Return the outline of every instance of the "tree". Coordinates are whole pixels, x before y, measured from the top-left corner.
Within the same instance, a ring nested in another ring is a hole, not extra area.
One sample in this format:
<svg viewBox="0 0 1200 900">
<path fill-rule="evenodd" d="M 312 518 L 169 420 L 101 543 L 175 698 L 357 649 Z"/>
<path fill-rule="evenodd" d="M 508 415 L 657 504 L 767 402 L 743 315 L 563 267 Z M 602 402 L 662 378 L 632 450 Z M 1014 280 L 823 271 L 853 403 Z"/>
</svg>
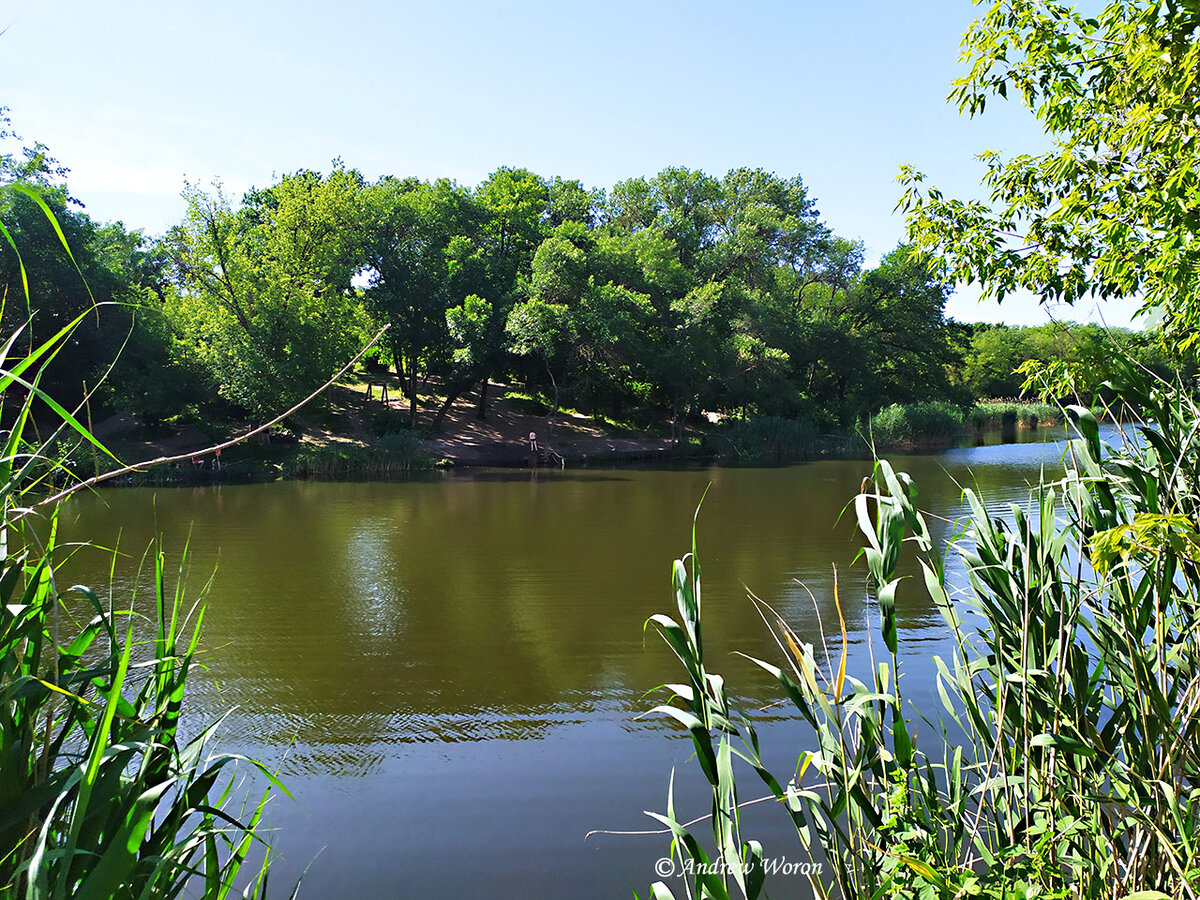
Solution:
<svg viewBox="0 0 1200 900">
<path fill-rule="evenodd" d="M 547 183 L 548 195 L 548 203 L 545 225 L 550 228 L 556 228 L 566 222 L 578 222 L 592 228 L 597 222 L 597 212 L 604 206 L 604 192 L 600 190 L 588 191 L 579 180 L 568 180 L 555 176 Z"/>
<path fill-rule="evenodd" d="M 505 343 L 503 318 L 499 316 L 491 302 L 471 293 L 461 304 L 446 311 L 445 319 L 450 351 L 444 358 L 441 368 L 446 396 L 433 424 L 435 431 L 440 429 L 443 418 L 455 400 L 476 383 L 482 383 L 477 418 L 484 418 L 486 402 L 486 385 L 496 363 L 496 356 Z"/>
<path fill-rule="evenodd" d="M 557 411 L 560 389 L 566 384 L 597 413 L 603 399 L 614 400 L 622 394 L 633 359 L 639 355 L 634 349 L 642 330 L 638 326 L 647 320 L 651 305 L 645 295 L 613 282 L 599 283 L 594 275 L 596 242 L 583 223 L 568 220 L 542 242 L 533 259 L 526 290 L 528 298 L 514 306 L 508 317 L 507 330 L 515 353 L 537 358 L 544 367 L 555 391 L 551 414 Z"/>
<path fill-rule="evenodd" d="M 968 115 L 983 113 L 989 100 L 1016 95 L 1037 116 L 1054 145 L 1047 152 L 1004 159 L 994 151 L 982 154 L 991 203 L 948 199 L 910 166 L 901 170 L 910 235 L 925 257 L 942 259 L 954 280 L 981 282 L 985 296 L 999 299 L 1021 287 L 1032 291 L 1044 300 L 1074 302 L 1088 295 L 1098 298 L 1141 297 L 1143 310 L 1156 310 L 1164 316 L 1166 338 L 1188 348 L 1200 338 L 1200 296 L 1197 291 L 1200 256 L 1200 79 L 1200 10 L 1193 2 L 1110 2 L 1096 15 L 1087 18 L 1061 3 L 1044 0 L 994 1 L 966 34 L 963 53 L 970 72 L 955 83 L 951 99 Z"/>
<path fill-rule="evenodd" d="M 483 288 L 483 284 L 462 284 L 464 272 L 470 274 L 470 261 L 484 216 L 469 192 L 444 178 L 432 183 L 386 177 L 369 189 L 370 231 L 368 258 L 372 275 L 365 299 L 371 311 L 390 324 L 389 339 L 396 370 L 410 403 L 410 426 L 417 423 L 418 374 L 436 367 L 449 351 L 446 312 L 473 290 Z"/>
<path fill-rule="evenodd" d="M 72 205 L 65 189 L 36 178 L 13 178 L 0 193 L 0 214 L 11 242 L 0 240 L 0 292 L 6 299 L 0 324 L 10 335 L 20 331 L 19 343 L 27 347 L 38 346 L 84 312 L 89 312 L 71 334 L 68 350 L 45 369 L 42 386 L 52 396 L 73 406 L 82 399 L 84 383 L 94 387 L 116 359 L 106 396 L 116 393 L 121 401 L 135 398 L 123 393 L 137 364 L 136 351 L 143 349 L 160 357 L 155 377 L 158 389 L 181 387 L 174 378 L 181 373 L 169 366 L 160 334 L 135 326 L 132 311 L 144 305 L 161 308 L 160 292 L 164 283 L 163 262 L 138 231 L 128 232 L 120 222 L 102 226 Z M 59 232 L 73 251 L 69 258 L 62 250 Z"/>
<path fill-rule="evenodd" d="M 889 404 L 935 399 L 965 399 L 950 383 L 950 370 L 959 360 L 944 319 L 947 286 L 926 263 L 913 258 L 909 247 L 901 246 L 884 257 L 876 268 L 854 274 L 837 293 L 830 284 L 809 292 L 794 319 L 793 331 L 776 340 L 791 355 L 795 382 L 807 402 L 803 405 L 831 423 L 846 425 Z"/>
<path fill-rule="evenodd" d="M 337 163 L 328 177 L 307 170 L 287 175 L 272 187 L 249 192 L 236 212 L 218 186 L 211 195 L 189 185 L 187 218 L 167 236 L 179 290 L 167 305 L 172 322 L 198 359 L 213 373 L 221 395 L 257 413 L 279 409 L 308 394 L 350 356 L 362 335 L 366 317 L 351 281 L 365 267 L 365 215 L 362 177 Z"/>
<path fill-rule="evenodd" d="M 1004 326 L 997 326 L 982 329 L 972 337 L 963 365 L 963 382 L 975 398 L 1016 398 L 1022 394 L 1023 376 L 1017 374 L 1017 368 L 1035 355 L 1026 329 Z"/>
<path fill-rule="evenodd" d="M 882 258 L 878 266 L 866 272 L 856 286 L 852 288 L 843 318 L 848 331 L 860 339 L 862 347 L 870 349 L 868 382 L 859 386 L 862 408 L 873 408 L 891 403 L 909 403 L 921 400 L 950 398 L 949 366 L 956 361 L 943 313 L 949 289 L 929 265 L 913 256 L 909 248 L 902 245 Z"/>
<path fill-rule="evenodd" d="M 526 169 L 503 167 L 491 174 L 475 191 L 475 198 L 486 212 L 483 244 L 486 249 L 494 297 L 509 295 L 514 289 L 518 276 L 527 270 L 543 238 L 543 220 L 547 214 L 551 194 L 543 179 Z"/>
<path fill-rule="evenodd" d="M 819 220 L 815 204 L 799 176 L 786 179 L 760 169 L 739 168 L 730 171 L 719 184 L 718 196 L 712 206 L 715 238 L 712 255 L 712 277 L 724 278 L 735 274 L 748 289 L 767 288 L 779 273 L 819 268 L 819 262 L 828 256 L 832 234 Z"/>
</svg>

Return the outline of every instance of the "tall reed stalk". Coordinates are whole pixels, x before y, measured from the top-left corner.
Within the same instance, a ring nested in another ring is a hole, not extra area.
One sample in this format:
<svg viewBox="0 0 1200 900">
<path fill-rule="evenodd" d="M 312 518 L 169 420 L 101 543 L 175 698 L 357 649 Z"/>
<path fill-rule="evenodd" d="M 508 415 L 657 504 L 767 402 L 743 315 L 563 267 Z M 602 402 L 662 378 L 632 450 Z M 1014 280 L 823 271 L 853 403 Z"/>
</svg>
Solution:
<svg viewBox="0 0 1200 900">
<path fill-rule="evenodd" d="M 853 499 L 883 647 L 872 671 L 852 673 L 844 627 L 829 664 L 763 602 L 751 600 L 778 637 L 781 662 L 754 660 L 777 680 L 783 697 L 815 732 L 814 744 L 799 752 L 793 776 L 778 778 L 764 767 L 753 721 L 731 704 L 722 679 L 705 667 L 701 630 L 699 568 L 694 554 L 675 564 L 678 618 L 651 618 L 685 668 L 687 683 L 668 685 L 674 702 L 659 708 L 687 726 L 713 795 L 712 836 L 719 857 L 739 864 L 721 875 L 688 881 L 689 897 L 761 896 L 764 848 L 740 833 L 737 782 L 742 773 L 760 778 L 794 826 L 799 843 L 824 870 L 811 884 L 817 897 L 979 897 L 1196 898 L 1200 889 L 1200 411 L 1187 393 L 1127 367 L 1112 385 L 1125 402 L 1143 411 L 1144 421 L 1112 447 L 1102 441 L 1095 416 L 1080 406 L 1065 410 L 1074 432 L 1061 479 L 1042 480 L 1027 506 L 997 517 L 972 490 L 963 491 L 971 510 L 951 546 L 962 562 L 966 583 L 951 585 L 910 478 L 877 461 L 873 487 Z M 915 712 L 903 695 L 898 659 L 902 637 L 894 610 L 899 591 L 924 591 L 942 613 L 956 649 L 948 658 L 935 659 L 941 711 Z M 661 819 L 673 830 L 673 853 L 706 859 L 701 843 L 675 818 L 670 804 Z M 905 543 L 916 556 L 923 578 L 904 580 L 896 572 Z M 916 744 L 916 722 L 934 722 L 934 736 Z M 654 897 L 674 896 L 665 882 L 653 885 Z"/>
<path fill-rule="evenodd" d="M 89 309 L 48 341 L 20 354 L 21 330 L 0 345 L 0 420 L 7 426 L 0 444 L 0 825 L 0 896 L 40 900 L 178 897 L 186 893 L 219 900 L 229 896 L 255 840 L 267 796 L 235 810 L 234 755 L 213 753 L 214 723 L 185 739 L 182 718 L 186 684 L 196 658 L 203 604 L 186 607 L 181 589 L 167 587 L 163 551 L 153 548 L 154 590 L 148 609 L 138 609 L 140 597 L 104 602 L 92 588 L 64 586 L 61 566 L 74 550 L 59 543 L 57 506 L 45 503 L 48 490 L 58 479 L 78 480 L 47 450 L 67 433 L 109 454 L 79 421 L 38 387 L 47 365 L 68 349 L 72 331 Z M 266 863 L 250 880 L 244 897 L 266 893 Z M 32 425 L 35 405 L 41 429 L 52 423 L 51 434 L 38 439 Z M 271 785 L 279 786 L 273 775 L 257 766 Z"/>
</svg>

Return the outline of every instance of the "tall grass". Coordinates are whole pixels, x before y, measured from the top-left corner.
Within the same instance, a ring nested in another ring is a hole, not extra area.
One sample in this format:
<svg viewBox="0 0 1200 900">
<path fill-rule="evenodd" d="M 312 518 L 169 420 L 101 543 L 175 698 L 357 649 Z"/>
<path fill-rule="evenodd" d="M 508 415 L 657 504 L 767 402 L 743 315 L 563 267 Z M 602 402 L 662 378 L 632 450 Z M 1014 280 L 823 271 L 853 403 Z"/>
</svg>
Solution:
<svg viewBox="0 0 1200 900">
<path fill-rule="evenodd" d="M 138 609 L 138 597 L 104 601 L 91 587 L 66 587 L 61 567 L 74 549 L 59 545 L 57 506 L 47 503 L 47 486 L 77 477 L 47 450 L 69 433 L 109 455 L 72 414 L 38 388 L 47 365 L 69 348 L 73 329 L 89 310 L 41 345 L 19 354 L 20 330 L 0 346 L 0 416 L 7 425 L 0 449 L 0 684 L 0 895 L 39 900 L 178 897 L 188 892 L 219 900 L 229 895 L 255 840 L 267 795 L 236 811 L 231 776 L 239 757 L 211 752 L 216 723 L 186 740 L 181 727 L 186 684 L 195 663 L 203 604 L 186 607 L 181 589 L 167 587 L 162 549 L 153 551 L 154 589 L 148 609 Z M 245 896 L 266 893 L 266 862 L 247 885 Z M 31 438 L 34 404 L 40 408 L 39 424 L 49 435 Z M 271 785 L 279 783 L 259 766 Z"/>
<path fill-rule="evenodd" d="M 933 401 L 889 406 L 874 415 L 870 422 L 870 436 L 877 448 L 908 448 L 945 447 L 957 441 L 962 433 L 964 421 L 963 411 L 952 403 Z"/>
<path fill-rule="evenodd" d="M 715 454 L 746 462 L 762 461 L 779 462 L 811 459 L 816 455 L 819 436 L 816 428 L 809 421 L 773 416 L 763 416 L 747 420 L 723 423 L 705 437 L 704 448 L 708 454 Z"/>
<path fill-rule="evenodd" d="M 301 447 L 281 464 L 284 477 L 334 480 L 350 478 L 383 478 L 402 475 L 413 471 L 432 468 L 434 458 L 422 449 L 419 436 L 409 431 L 388 433 L 374 440 L 370 446 L 330 444 L 317 447 Z"/>
<path fill-rule="evenodd" d="M 975 404 L 968 416 L 970 422 L 976 429 L 999 428 L 1008 424 L 1024 428 L 1034 428 L 1058 425 L 1062 422 L 1062 412 L 1060 408 L 1047 403 L 1006 400 L 985 400 Z"/>
<path fill-rule="evenodd" d="M 853 499 L 881 642 L 865 671 L 851 665 L 844 622 L 833 646 L 818 651 L 760 600 L 752 602 L 779 639 L 780 659 L 755 661 L 779 683 L 780 697 L 816 734 L 786 774 L 777 777 L 764 765 L 753 720 L 731 702 L 721 677 L 708 669 L 701 637 L 700 574 L 695 552 L 675 564 L 676 619 L 658 614 L 651 619 L 681 661 L 687 681 L 669 686 L 672 701 L 659 709 L 687 727 L 713 796 L 712 839 L 725 869 L 693 877 L 687 887 L 696 897 L 760 896 L 765 848 L 741 833 L 738 779 L 760 779 L 794 827 L 797 843 L 825 868 L 811 883 L 817 897 L 978 897 L 1195 898 L 1200 892 L 1200 469 L 1199 408 L 1183 393 L 1126 370 L 1116 388 L 1146 416 L 1134 433 L 1114 447 L 1102 443 L 1094 414 L 1078 406 L 1067 409 L 1074 434 L 1063 475 L 1034 489 L 1028 506 L 999 517 L 971 490 L 963 491 L 970 510 L 952 545 L 966 572 L 965 583 L 951 585 L 910 478 L 880 460 L 872 488 Z M 914 710 L 904 694 L 895 598 L 900 591 L 924 591 L 940 611 L 954 640 L 954 653 L 935 660 L 941 710 Z M 673 831 L 673 853 L 707 861 L 703 845 L 675 816 L 670 802 L 660 818 Z M 897 573 L 903 544 L 912 547 L 923 578 L 902 580 Z M 655 898 L 674 896 L 661 881 L 652 887 Z"/>
</svg>

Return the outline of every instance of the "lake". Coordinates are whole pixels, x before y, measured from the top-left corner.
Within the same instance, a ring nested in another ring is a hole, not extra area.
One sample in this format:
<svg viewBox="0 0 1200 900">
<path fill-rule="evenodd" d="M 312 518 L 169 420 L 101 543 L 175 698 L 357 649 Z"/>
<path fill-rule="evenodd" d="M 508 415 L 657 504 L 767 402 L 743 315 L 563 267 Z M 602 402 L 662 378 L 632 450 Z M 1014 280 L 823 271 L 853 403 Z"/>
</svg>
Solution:
<svg viewBox="0 0 1200 900">
<path fill-rule="evenodd" d="M 871 469 L 868 461 L 830 460 L 788 467 L 444 472 L 391 483 L 305 483 L 110 490 L 71 501 L 63 514 L 65 536 L 105 542 L 122 550 L 112 590 L 125 598 L 138 580 L 138 562 L 158 529 L 174 565 L 188 543 L 187 584 L 193 598 L 208 584 L 202 664 L 190 686 L 188 707 L 195 725 L 231 709 L 219 747 L 252 755 L 278 769 L 295 800 L 277 794 L 268 811 L 276 860 L 270 881 L 282 897 L 306 868 L 301 897 L 596 897 L 646 895 L 667 836 L 600 833 L 654 830 L 643 810 L 663 811 L 673 767 L 680 817 L 704 816 L 710 804 L 686 734 L 659 717 L 643 717 L 656 703 L 655 685 L 683 679 L 680 668 L 645 620 L 655 612 L 674 613 L 669 564 L 690 548 L 692 515 L 707 489 L 698 525 L 708 666 L 726 675 L 731 693 L 760 714 L 765 756 L 786 781 L 806 738 L 764 675 L 732 650 L 780 661 L 773 639 L 747 599 L 747 588 L 773 605 L 808 642 L 838 634 L 832 596 L 834 567 L 853 647 L 852 670 L 869 680 L 868 636 L 879 646 L 877 617 L 866 595 L 851 516 L 839 516 Z M 1042 466 L 1058 473 L 1063 444 L 1032 442 L 890 458 L 919 481 L 921 507 L 951 519 L 963 513 L 959 485 L 980 487 L 993 509 L 1025 502 Z M 914 582 L 898 592 L 902 669 L 910 698 L 929 697 L 933 656 L 947 647 L 941 619 Z M 766 802 L 747 811 L 746 835 L 761 838 L 769 858 L 805 859 L 780 809 Z M 108 584 L 109 556 L 89 549 L 73 561 L 72 580 Z M 811 896 L 804 877 L 776 877 L 772 897 Z M 740 784 L 743 801 L 766 793 L 749 769 Z"/>
</svg>

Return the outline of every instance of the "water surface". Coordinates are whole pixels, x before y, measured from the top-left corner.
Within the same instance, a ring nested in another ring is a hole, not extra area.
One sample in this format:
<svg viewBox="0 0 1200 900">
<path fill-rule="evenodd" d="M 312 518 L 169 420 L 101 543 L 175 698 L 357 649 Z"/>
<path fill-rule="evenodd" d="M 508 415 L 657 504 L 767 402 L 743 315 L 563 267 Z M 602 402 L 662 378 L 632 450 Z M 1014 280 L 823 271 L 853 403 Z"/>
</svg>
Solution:
<svg viewBox="0 0 1200 900">
<path fill-rule="evenodd" d="M 271 882 L 283 888 L 308 867 L 302 896 L 605 897 L 645 894 L 667 837 L 585 834 L 594 829 L 630 831 L 656 827 L 641 811 L 663 809 L 673 766 L 681 816 L 707 813 L 708 800 L 686 736 L 657 718 L 639 718 L 657 702 L 650 689 L 681 677 L 677 664 L 644 621 L 655 612 L 671 612 L 670 561 L 690 549 L 692 514 L 708 489 L 698 521 L 708 662 L 748 706 L 765 708 L 777 698 L 770 680 L 732 650 L 779 661 L 769 633 L 746 598 L 747 587 L 775 607 L 807 641 L 835 633 L 834 565 L 859 674 L 866 679 L 876 616 L 866 594 L 850 515 L 838 518 L 870 470 L 870 462 L 833 460 L 782 468 L 450 472 L 393 483 L 303 483 L 107 491 L 71 502 L 64 516 L 68 534 L 121 546 L 114 592 L 124 597 L 136 581 L 138 560 L 158 529 L 175 561 L 188 542 L 187 582 L 194 596 L 208 583 L 203 663 L 189 698 L 194 723 L 231 709 L 221 747 L 254 755 L 280 771 L 296 800 L 277 796 L 269 813 L 278 857 Z M 1009 502 L 1024 504 L 1042 466 L 1058 472 L 1062 445 L 1030 443 L 970 448 L 892 460 L 919 480 L 921 506 L 951 520 L 963 512 L 960 486 L 978 486 L 998 512 Z M 946 647 L 941 619 L 914 584 L 902 587 L 898 600 L 910 697 L 930 691 L 932 654 Z M 805 737 L 782 706 L 761 712 L 768 759 L 787 777 Z M 779 811 L 764 803 L 749 814 L 749 826 L 771 855 L 803 859 Z M 96 550 L 76 559 L 75 580 L 106 584 L 109 560 Z M 771 896 L 809 896 L 802 878 L 777 881 Z M 752 772 L 745 773 L 743 798 L 760 792 Z"/>
</svg>

